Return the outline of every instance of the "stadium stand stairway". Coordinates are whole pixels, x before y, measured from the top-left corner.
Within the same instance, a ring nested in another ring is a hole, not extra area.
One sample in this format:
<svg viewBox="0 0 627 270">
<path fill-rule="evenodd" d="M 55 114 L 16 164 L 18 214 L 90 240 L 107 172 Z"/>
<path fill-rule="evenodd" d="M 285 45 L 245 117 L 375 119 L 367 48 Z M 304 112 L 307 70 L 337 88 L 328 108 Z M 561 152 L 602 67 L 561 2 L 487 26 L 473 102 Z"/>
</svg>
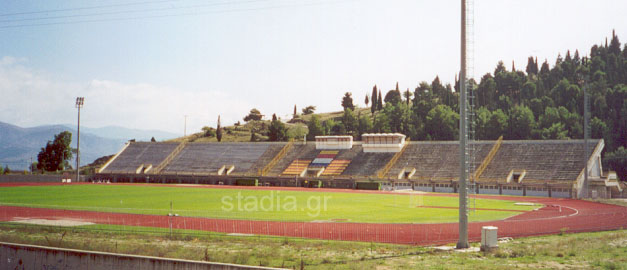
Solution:
<svg viewBox="0 0 627 270">
<path fill-rule="evenodd" d="M 120 173 L 135 174 L 140 166 L 150 166 L 148 165 L 156 166 L 165 160 L 169 156 L 171 152 L 175 150 L 179 143 L 163 143 L 141 142 L 131 142 L 116 158 L 116 159 L 107 166 L 101 173 Z"/>
<path fill-rule="evenodd" d="M 250 174 L 259 175 L 261 170 L 278 154 L 285 145 L 284 143 L 272 143 L 268 148 L 251 167 L 246 174 Z"/>
</svg>

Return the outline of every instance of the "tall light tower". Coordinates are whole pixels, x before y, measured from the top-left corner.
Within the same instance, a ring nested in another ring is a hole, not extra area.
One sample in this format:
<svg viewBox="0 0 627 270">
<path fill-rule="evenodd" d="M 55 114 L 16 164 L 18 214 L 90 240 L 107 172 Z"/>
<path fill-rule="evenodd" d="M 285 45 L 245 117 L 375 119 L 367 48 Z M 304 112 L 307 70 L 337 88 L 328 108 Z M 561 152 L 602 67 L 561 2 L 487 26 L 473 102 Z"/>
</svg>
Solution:
<svg viewBox="0 0 627 270">
<path fill-rule="evenodd" d="M 468 226 L 467 185 L 468 172 L 467 171 L 467 130 L 468 126 L 467 119 L 467 93 L 466 70 L 467 72 L 466 59 L 466 0 L 461 0 L 461 51 L 460 87 L 460 97 L 459 101 L 460 117 L 459 135 L 460 145 L 460 177 L 458 182 L 459 204 L 459 239 L 456 248 L 461 249 L 469 247 L 468 236 Z"/>
<path fill-rule="evenodd" d="M 77 150 L 76 155 L 77 153 L 76 164 L 76 171 L 77 175 L 76 182 L 80 182 L 80 110 L 83 106 L 84 102 L 84 97 L 77 97 L 76 100 L 76 105 L 75 105 L 78 110 L 77 132 Z"/>
</svg>

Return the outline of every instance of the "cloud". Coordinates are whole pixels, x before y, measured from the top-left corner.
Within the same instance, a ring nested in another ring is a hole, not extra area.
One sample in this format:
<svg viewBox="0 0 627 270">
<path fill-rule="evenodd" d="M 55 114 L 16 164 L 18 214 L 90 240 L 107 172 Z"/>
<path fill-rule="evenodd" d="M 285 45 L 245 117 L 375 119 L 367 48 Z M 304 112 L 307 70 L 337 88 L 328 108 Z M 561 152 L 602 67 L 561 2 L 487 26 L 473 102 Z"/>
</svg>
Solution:
<svg viewBox="0 0 627 270">
<path fill-rule="evenodd" d="M 215 125 L 219 113 L 224 125 L 233 123 L 242 118 L 252 106 L 239 98 L 220 91 L 193 91 L 143 83 L 125 83 L 102 79 L 93 79 L 87 82 L 69 82 L 56 79 L 47 73 L 31 69 L 26 64 L 27 60 L 4 56 L 0 61 L 0 86 L 3 104 L 0 108 L 1 121 L 23 126 L 32 126 L 50 124 L 76 123 L 75 97 L 85 96 L 85 104 L 81 112 L 81 124 L 92 127 L 99 127 L 113 125 L 142 129 L 158 129 L 182 134 L 184 126 L 184 115 L 188 115 L 187 122 L 187 133 L 199 131 L 203 125 Z"/>
</svg>

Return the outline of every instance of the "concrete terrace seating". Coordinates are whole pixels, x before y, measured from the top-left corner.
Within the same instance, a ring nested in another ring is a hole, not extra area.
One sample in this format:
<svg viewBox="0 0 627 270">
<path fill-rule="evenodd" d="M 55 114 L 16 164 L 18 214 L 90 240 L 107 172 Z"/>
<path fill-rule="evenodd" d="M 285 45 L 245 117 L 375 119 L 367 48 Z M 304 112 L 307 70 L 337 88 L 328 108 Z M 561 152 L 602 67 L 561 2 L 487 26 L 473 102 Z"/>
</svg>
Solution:
<svg viewBox="0 0 627 270">
<path fill-rule="evenodd" d="M 300 176 L 303 172 L 304 170 L 308 168 L 308 167 L 311 162 L 311 160 L 298 159 L 294 161 L 283 171 L 282 175 L 289 176 L 293 176 L 297 175 Z"/>
<path fill-rule="evenodd" d="M 577 178 L 583 167 L 583 140 L 569 140 L 567 141 L 503 141 L 502 145 L 492 161 L 483 173 L 480 178 L 505 180 L 511 170 L 526 170 L 526 175 L 523 181 L 528 180 L 567 180 L 572 181 Z M 589 140 L 589 147 L 591 153 L 598 141 L 599 140 Z"/>
<path fill-rule="evenodd" d="M 234 165 L 235 167 L 233 174 L 238 174 L 247 173 L 252 168 L 271 145 L 267 143 L 188 143 L 178 155 L 164 168 L 163 173 L 170 174 L 182 173 L 183 174 L 216 174 L 219 169 L 224 165 Z"/>
<path fill-rule="evenodd" d="M 147 167 L 150 163 L 155 167 L 159 165 L 180 143 L 162 143 L 140 142 L 132 142 L 113 162 L 106 167 L 103 173 L 135 173 L 138 167 L 143 164 Z"/>
<path fill-rule="evenodd" d="M 322 176 L 334 176 L 341 175 L 342 173 L 350 163 L 352 161 L 348 160 L 341 160 L 335 159 L 326 167 L 322 174 Z"/>
<path fill-rule="evenodd" d="M 396 153 L 368 153 L 360 152 L 352 158 L 351 162 L 341 175 L 346 176 L 372 176 L 376 174 L 376 172 L 384 167 L 394 155 Z M 347 159 L 341 155 L 338 155 L 338 159 Z"/>
<path fill-rule="evenodd" d="M 279 153 L 286 144 L 287 143 L 272 143 L 268 148 L 251 167 L 248 171 L 257 175 L 258 175 L 261 170 Z"/>
<path fill-rule="evenodd" d="M 411 177 L 412 179 L 455 180 L 459 177 L 459 143 L 456 141 L 447 141 L 445 142 L 410 142 L 403 154 L 388 173 L 388 177 L 393 178 L 397 178 L 399 173 L 406 168 L 416 168 L 415 174 Z M 475 168 L 479 166 L 484 158 L 493 146 L 495 142 L 487 141 L 479 141 L 473 144 L 475 147 Z"/>
</svg>

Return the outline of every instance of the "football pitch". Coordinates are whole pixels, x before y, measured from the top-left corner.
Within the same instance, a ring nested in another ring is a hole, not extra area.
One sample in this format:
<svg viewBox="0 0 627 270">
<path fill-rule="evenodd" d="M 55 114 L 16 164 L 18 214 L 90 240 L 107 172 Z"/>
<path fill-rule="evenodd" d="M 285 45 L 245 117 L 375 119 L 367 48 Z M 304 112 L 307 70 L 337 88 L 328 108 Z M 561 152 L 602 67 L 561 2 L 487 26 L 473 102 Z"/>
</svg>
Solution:
<svg viewBox="0 0 627 270">
<path fill-rule="evenodd" d="M 60 209 L 154 215 L 172 215 L 226 219 L 284 221 L 329 222 L 380 223 L 437 223 L 458 222 L 458 198 L 449 196 L 434 196 L 419 194 L 364 193 L 360 192 L 340 191 L 327 192 L 272 189 L 201 187 L 162 185 L 123 185 L 81 184 L 74 185 L 0 187 L 0 205 Z M 501 220 L 541 206 L 515 205 L 515 201 L 492 199 L 470 199 L 470 206 L 477 209 L 470 211 L 469 221 Z"/>
</svg>

